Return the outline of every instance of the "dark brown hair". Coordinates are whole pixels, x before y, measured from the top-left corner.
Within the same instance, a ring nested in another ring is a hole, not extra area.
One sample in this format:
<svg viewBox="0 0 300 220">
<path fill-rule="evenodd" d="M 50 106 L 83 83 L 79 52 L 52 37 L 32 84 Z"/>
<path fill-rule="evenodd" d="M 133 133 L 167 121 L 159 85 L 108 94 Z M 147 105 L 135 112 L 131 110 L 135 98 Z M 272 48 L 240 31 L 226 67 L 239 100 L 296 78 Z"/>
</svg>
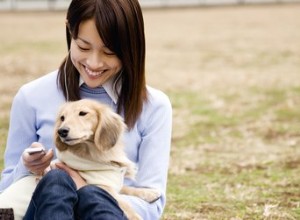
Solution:
<svg viewBox="0 0 300 220">
<path fill-rule="evenodd" d="M 128 127 L 132 128 L 140 115 L 143 107 L 143 102 L 147 100 L 145 73 L 145 47 L 144 24 L 142 12 L 138 0 L 73 0 L 70 4 L 67 14 L 67 20 L 66 33 L 68 50 L 70 49 L 71 39 L 78 37 L 79 27 L 80 23 L 90 19 L 94 19 L 99 35 L 106 46 L 115 53 L 122 63 L 121 77 L 116 77 L 117 82 L 114 85 L 121 84 L 121 90 L 118 96 L 117 110 L 119 114 L 124 112 L 124 120 Z M 64 93 L 65 98 L 71 101 L 80 100 L 79 87 L 79 73 L 72 63 L 68 55 L 60 66 L 57 80 L 59 85 Z M 66 76 L 67 88 L 64 81 Z M 114 90 L 117 91 L 115 86 Z"/>
</svg>

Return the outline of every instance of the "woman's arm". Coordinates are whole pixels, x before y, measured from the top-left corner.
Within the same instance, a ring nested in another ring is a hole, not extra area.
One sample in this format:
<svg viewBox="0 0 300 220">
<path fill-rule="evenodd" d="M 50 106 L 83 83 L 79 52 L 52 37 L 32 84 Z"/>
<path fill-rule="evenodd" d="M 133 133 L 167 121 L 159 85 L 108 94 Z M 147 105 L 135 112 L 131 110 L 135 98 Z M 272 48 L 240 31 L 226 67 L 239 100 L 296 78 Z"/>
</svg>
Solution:
<svg viewBox="0 0 300 220">
<path fill-rule="evenodd" d="M 130 196 L 124 196 L 126 200 L 128 200 L 137 212 L 142 216 L 144 220 L 150 219 L 152 220 L 159 219 L 162 214 L 166 201 L 166 188 L 170 153 L 172 124 L 172 111 L 171 104 L 167 96 L 161 92 L 154 90 L 150 95 L 149 101 L 148 101 L 141 116 L 141 124 L 139 124 L 141 135 L 141 141 L 138 147 L 138 160 L 137 158 L 138 172 L 136 178 L 136 187 L 146 187 L 158 189 L 162 194 L 161 198 L 154 203 L 150 204 L 138 198 Z"/>
<path fill-rule="evenodd" d="M 37 141 L 36 131 L 35 126 L 35 113 L 32 108 L 28 105 L 29 101 L 25 97 L 21 89 L 15 97 L 13 101 L 10 116 L 10 120 L 9 129 L 6 147 L 4 157 L 4 169 L 2 172 L 0 186 L 0 192 L 2 191 L 15 181 L 20 178 L 29 174 L 29 172 L 24 165 L 21 156 L 25 148 L 29 147 L 33 142 Z"/>
</svg>

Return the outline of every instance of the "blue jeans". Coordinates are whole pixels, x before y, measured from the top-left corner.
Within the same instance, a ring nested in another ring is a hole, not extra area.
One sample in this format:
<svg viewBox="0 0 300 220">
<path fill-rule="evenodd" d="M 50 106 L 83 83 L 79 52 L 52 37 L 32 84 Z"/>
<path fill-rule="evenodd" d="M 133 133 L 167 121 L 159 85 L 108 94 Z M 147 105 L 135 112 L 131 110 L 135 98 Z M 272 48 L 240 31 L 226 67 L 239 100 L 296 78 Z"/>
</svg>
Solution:
<svg viewBox="0 0 300 220">
<path fill-rule="evenodd" d="M 96 186 L 90 185 L 85 186 L 77 190 L 74 182 L 70 176 L 64 171 L 58 169 L 49 171 L 40 181 L 34 192 L 27 211 L 23 220 L 43 219 L 44 220 L 72 220 L 76 219 L 85 220 L 125 220 L 127 219 L 114 198 L 104 190 Z"/>
</svg>

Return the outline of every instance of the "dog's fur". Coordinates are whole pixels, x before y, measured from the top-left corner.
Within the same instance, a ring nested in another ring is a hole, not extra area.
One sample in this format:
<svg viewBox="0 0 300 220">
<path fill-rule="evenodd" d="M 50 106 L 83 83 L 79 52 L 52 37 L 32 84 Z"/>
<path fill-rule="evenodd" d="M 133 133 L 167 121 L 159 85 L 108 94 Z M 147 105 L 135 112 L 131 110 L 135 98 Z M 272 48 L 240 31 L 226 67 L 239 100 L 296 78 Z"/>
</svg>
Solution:
<svg viewBox="0 0 300 220">
<path fill-rule="evenodd" d="M 55 142 L 58 153 L 68 151 L 78 157 L 115 167 L 122 168 L 126 168 L 125 177 L 134 179 L 136 170 L 135 168 L 135 164 L 128 159 L 123 149 L 122 136 L 126 128 L 125 124 L 120 116 L 112 111 L 110 107 L 91 100 L 84 99 L 74 102 L 68 102 L 64 104 L 58 114 L 55 127 Z M 139 197 L 149 202 L 153 202 L 161 196 L 158 190 L 147 188 L 138 188 L 123 186 L 119 192 L 113 187 L 106 184 L 100 184 L 100 187 L 108 192 L 118 201 L 119 205 L 129 219 L 141 219 L 141 218 L 126 201 L 124 201 L 120 195 L 120 193 Z M 58 158 L 67 164 L 68 164 L 67 158 Z"/>
</svg>

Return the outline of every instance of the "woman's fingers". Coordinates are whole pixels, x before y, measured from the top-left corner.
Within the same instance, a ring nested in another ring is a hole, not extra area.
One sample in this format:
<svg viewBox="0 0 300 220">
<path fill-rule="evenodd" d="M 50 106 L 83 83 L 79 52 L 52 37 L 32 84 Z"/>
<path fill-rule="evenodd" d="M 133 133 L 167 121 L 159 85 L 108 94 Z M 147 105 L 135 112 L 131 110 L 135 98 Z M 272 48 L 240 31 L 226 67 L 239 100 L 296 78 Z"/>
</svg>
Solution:
<svg viewBox="0 0 300 220">
<path fill-rule="evenodd" d="M 78 172 L 78 171 L 75 170 L 69 167 L 63 163 L 55 163 L 56 167 L 65 171 L 68 173 L 75 183 L 77 187 L 77 189 L 79 189 L 84 186 L 87 185 L 86 181 L 82 178 Z"/>
<path fill-rule="evenodd" d="M 38 153 L 30 154 L 28 152 L 24 151 L 23 156 L 23 161 L 24 165 L 29 171 L 33 173 L 38 174 L 42 173 L 44 169 L 45 169 L 49 166 L 51 161 L 53 157 L 53 150 L 51 149 L 47 152 L 43 151 Z"/>
</svg>

